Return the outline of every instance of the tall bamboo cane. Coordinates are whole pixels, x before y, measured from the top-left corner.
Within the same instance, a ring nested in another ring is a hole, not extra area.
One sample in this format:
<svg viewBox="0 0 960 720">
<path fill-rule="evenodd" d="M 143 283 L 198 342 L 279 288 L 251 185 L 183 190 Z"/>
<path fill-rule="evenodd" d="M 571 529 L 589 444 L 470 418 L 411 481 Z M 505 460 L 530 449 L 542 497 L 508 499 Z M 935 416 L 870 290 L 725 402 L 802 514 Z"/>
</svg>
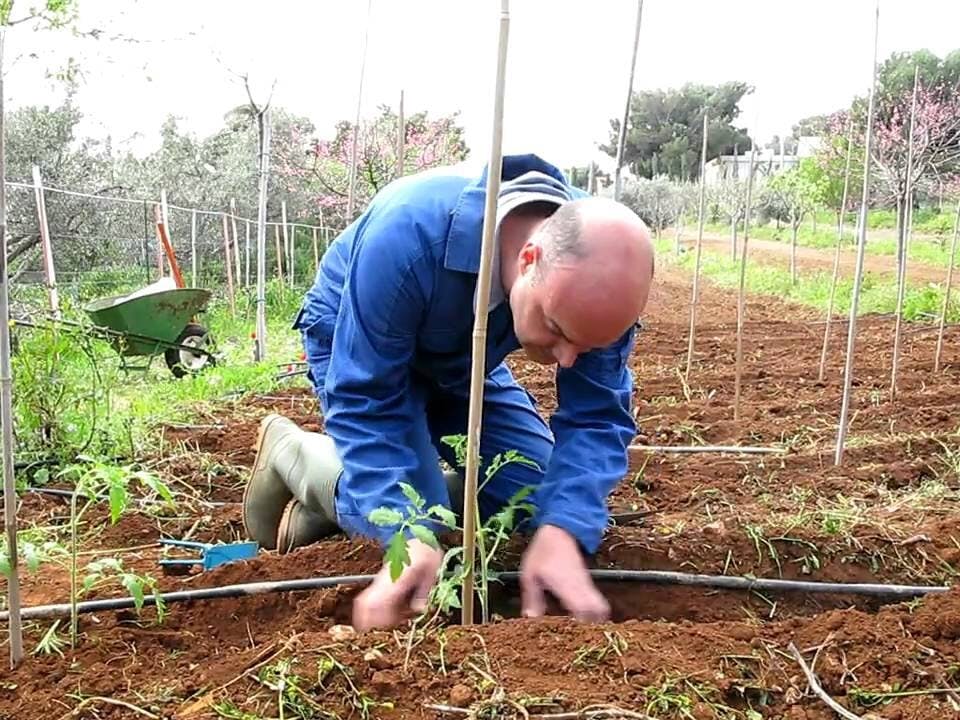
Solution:
<svg viewBox="0 0 960 720">
<path fill-rule="evenodd" d="M 910 118 L 907 163 L 906 198 L 905 218 L 907 223 L 901 238 L 900 247 L 898 251 L 900 258 L 898 270 L 898 288 L 890 390 L 892 399 L 896 399 L 897 390 L 896 385 L 899 366 L 902 323 L 906 280 L 907 249 L 912 230 L 913 221 L 912 214 L 914 192 L 913 187 L 913 170 L 915 135 L 915 121 L 919 80 L 919 65 L 916 65 Z"/>
<path fill-rule="evenodd" d="M 853 290 L 849 315 L 847 344 L 840 418 L 838 423 L 835 465 L 840 466 L 842 462 L 847 429 L 856 339 L 857 315 L 862 278 L 866 241 L 867 218 L 870 190 L 871 155 L 873 140 L 873 126 L 877 78 L 877 67 L 879 28 L 879 0 L 877 0 L 875 12 L 875 31 L 871 87 L 868 106 L 864 160 L 863 184 L 858 232 L 858 246 Z"/>
<path fill-rule="evenodd" d="M 839 278 L 839 272 L 845 213 L 848 197 L 853 140 L 853 123 L 851 118 L 848 122 L 847 147 L 842 198 L 838 228 L 838 234 L 835 252 L 831 286 L 826 315 L 824 335 L 818 374 L 818 381 L 824 381 L 827 354 L 832 326 L 832 319 L 835 303 L 836 290 Z"/>
<path fill-rule="evenodd" d="M 737 336 L 736 347 L 734 421 L 740 421 L 740 408 L 742 373 L 742 348 L 743 326 L 745 315 L 745 280 L 748 250 L 749 232 L 752 204 L 752 193 L 754 174 L 755 149 L 751 148 L 748 173 L 748 182 L 745 209 L 744 233 L 742 246 L 737 311 Z"/>
<path fill-rule="evenodd" d="M 476 546 L 477 483 L 479 470 L 479 449 L 481 437 L 487 327 L 492 262 L 493 258 L 496 205 L 499 193 L 502 163 L 503 110 L 509 27 L 509 0 L 501 0 L 498 54 L 492 137 L 488 166 L 480 266 L 478 275 L 477 302 L 473 335 L 471 384 L 468 423 L 464 495 L 464 559 L 466 570 L 463 584 L 462 617 L 464 624 L 472 624 L 474 608 L 474 577 Z"/>
<path fill-rule="evenodd" d="M 614 200 L 620 200 L 622 192 L 622 181 L 621 177 L 626 135 L 633 93 L 633 87 L 637 54 L 642 20 L 643 0 L 638 0 L 637 12 L 630 70 L 628 91 L 623 118 L 618 137 L 615 174 L 614 195 Z"/>
<path fill-rule="evenodd" d="M 690 313 L 689 341 L 685 379 L 689 378 L 694 353 L 695 341 L 696 310 L 699 298 L 699 284 L 705 216 L 705 170 L 707 150 L 708 128 L 708 116 L 705 108 L 703 122 L 703 135 L 701 161 L 698 220 L 698 233 L 696 247 L 696 255 Z"/>
<path fill-rule="evenodd" d="M 956 256 L 958 241 L 960 237 L 960 200 L 958 200 L 953 237 L 952 241 L 950 258 L 943 304 L 939 323 L 937 344 L 935 353 L 934 372 L 939 372 L 947 312 L 949 304 L 953 278 L 953 272 Z"/>
</svg>

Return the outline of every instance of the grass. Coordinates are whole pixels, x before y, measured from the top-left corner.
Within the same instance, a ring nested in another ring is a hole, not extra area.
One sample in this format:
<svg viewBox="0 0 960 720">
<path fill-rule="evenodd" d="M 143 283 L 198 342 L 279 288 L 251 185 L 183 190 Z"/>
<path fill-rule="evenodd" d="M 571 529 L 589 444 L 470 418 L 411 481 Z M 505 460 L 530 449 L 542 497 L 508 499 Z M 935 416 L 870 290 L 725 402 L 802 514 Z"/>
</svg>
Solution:
<svg viewBox="0 0 960 720">
<path fill-rule="evenodd" d="M 944 213 L 917 212 L 912 241 L 908 248 L 908 259 L 930 265 L 944 267 L 949 266 L 950 242 L 955 214 L 945 209 Z M 896 242 L 892 235 L 895 229 L 895 217 L 888 211 L 873 211 L 868 222 L 867 254 L 893 257 L 896 253 Z M 836 218 L 832 213 L 819 213 L 816 227 L 808 220 L 798 229 L 798 245 L 820 249 L 834 249 L 837 241 Z M 788 224 L 778 229 L 773 221 L 763 224 L 752 224 L 750 230 L 751 238 L 790 243 L 792 235 Z M 855 227 L 857 218 L 852 213 L 844 223 L 843 248 L 853 251 L 856 245 Z M 730 227 L 728 223 L 707 223 L 705 229 L 712 234 L 729 235 Z M 665 236 L 672 236 L 669 231 L 665 231 Z"/>
<path fill-rule="evenodd" d="M 278 367 L 300 358 L 299 334 L 291 327 L 303 295 L 302 289 L 282 289 L 272 280 L 267 292 L 267 358 L 261 363 L 253 363 L 255 308 L 252 293 L 239 294 L 235 314 L 223 297 L 216 296 L 198 321 L 209 329 L 216 343 L 218 363 L 197 375 L 175 379 L 159 355 L 145 371 L 125 370 L 119 357 L 106 342 L 59 327 L 30 328 L 15 325 L 16 351 L 13 358 L 14 382 L 14 413 L 18 436 L 18 462 L 50 458 L 67 463 L 80 454 L 114 462 L 142 458 L 157 441 L 155 426 L 165 422 L 190 422 L 203 415 L 206 404 L 275 388 Z M 64 319 L 86 321 L 80 307 L 92 290 L 84 285 L 63 297 Z M 23 312 L 23 307 L 44 307 L 28 296 L 21 296 L 20 316 L 38 317 L 40 310 Z M 130 289 L 96 287 L 98 296 Z M 142 358 L 131 358 L 132 363 L 141 363 Z"/>
<path fill-rule="evenodd" d="M 801 274 L 796 285 L 792 282 L 789 269 L 747 263 L 746 288 L 749 293 L 773 296 L 825 311 L 829 300 L 831 274 L 828 270 Z M 905 295 L 904 316 L 907 321 L 939 319 L 943 300 L 943 288 L 937 284 L 908 284 Z M 897 291 L 896 284 L 890 279 L 865 275 L 862 281 L 858 315 L 891 313 L 896 310 Z M 730 260 L 726 254 L 704 249 L 702 254 L 701 269 L 703 276 L 719 286 L 735 289 L 739 287 L 740 264 Z M 672 240 L 663 239 L 657 242 L 658 262 L 669 262 L 692 272 L 695 264 L 695 252 L 687 251 L 678 257 L 673 254 Z M 851 303 L 853 284 L 852 278 L 842 278 L 838 284 L 835 302 L 835 314 L 848 314 Z M 960 314 L 953 302 L 948 310 L 948 321 L 958 321 Z"/>
</svg>

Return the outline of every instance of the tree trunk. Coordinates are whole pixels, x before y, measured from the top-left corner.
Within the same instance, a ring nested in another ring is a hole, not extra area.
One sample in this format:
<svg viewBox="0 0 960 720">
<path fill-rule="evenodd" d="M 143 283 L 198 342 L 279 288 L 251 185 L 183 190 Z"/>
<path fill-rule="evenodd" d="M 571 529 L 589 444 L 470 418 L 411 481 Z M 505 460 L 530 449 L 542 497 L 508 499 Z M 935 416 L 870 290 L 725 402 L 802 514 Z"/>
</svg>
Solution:
<svg viewBox="0 0 960 720">
<path fill-rule="evenodd" d="M 791 260 L 790 261 L 791 281 L 794 286 L 797 282 L 797 255 L 798 233 L 800 222 L 799 220 L 795 220 L 792 224 Z"/>
</svg>

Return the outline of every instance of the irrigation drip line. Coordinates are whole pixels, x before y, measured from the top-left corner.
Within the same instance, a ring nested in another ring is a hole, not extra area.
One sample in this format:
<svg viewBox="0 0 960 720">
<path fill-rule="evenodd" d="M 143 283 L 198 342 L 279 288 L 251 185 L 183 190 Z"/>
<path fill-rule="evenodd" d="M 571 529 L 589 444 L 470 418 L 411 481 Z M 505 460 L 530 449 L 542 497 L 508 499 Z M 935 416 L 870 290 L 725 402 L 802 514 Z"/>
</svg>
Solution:
<svg viewBox="0 0 960 720">
<path fill-rule="evenodd" d="M 629 582 L 714 588 L 731 590 L 859 595 L 877 597 L 911 598 L 923 595 L 949 592 L 950 586 L 920 586 L 856 583 L 838 583 L 692 574 L 669 571 L 592 569 L 590 573 L 594 580 L 612 582 Z M 358 585 L 372 582 L 375 575 L 365 574 L 248 583 L 165 593 L 159 595 L 164 604 L 252 596 L 273 593 L 322 589 L 346 585 Z M 136 608 L 134 597 L 122 597 L 77 603 L 77 613 L 85 613 Z M 71 603 L 22 608 L 21 619 L 50 619 L 71 616 Z M 518 583 L 520 576 L 518 571 L 496 573 L 494 579 L 503 582 Z M 143 599 L 143 606 L 156 605 L 156 595 L 146 595 Z M 4 611 L 0 613 L 0 621 L 8 621 L 8 612 Z"/>
<path fill-rule="evenodd" d="M 27 487 L 25 492 L 38 494 L 42 494 L 70 499 L 74 496 L 74 491 L 57 488 L 35 487 Z M 235 503 L 229 503 L 218 501 L 214 501 L 195 499 L 198 502 L 209 507 L 224 507 Z M 93 499 L 97 501 L 109 501 L 109 496 L 105 494 L 94 495 Z M 132 501 L 142 504 L 145 504 L 152 501 L 142 498 L 131 498 Z M 81 493 L 79 497 L 88 498 L 88 495 Z"/>
<path fill-rule="evenodd" d="M 785 454 L 789 452 L 788 448 L 768 447 L 705 445 L 684 446 L 660 445 L 630 445 L 627 450 L 635 452 L 689 453 L 732 453 L 755 454 Z"/>
</svg>

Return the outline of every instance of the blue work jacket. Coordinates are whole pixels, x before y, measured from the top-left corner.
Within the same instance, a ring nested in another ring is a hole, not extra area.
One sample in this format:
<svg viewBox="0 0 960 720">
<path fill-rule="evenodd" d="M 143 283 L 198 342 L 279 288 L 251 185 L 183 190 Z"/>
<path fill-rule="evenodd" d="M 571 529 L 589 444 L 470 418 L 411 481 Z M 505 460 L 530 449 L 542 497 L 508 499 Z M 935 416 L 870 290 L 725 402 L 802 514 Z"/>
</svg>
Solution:
<svg viewBox="0 0 960 720">
<path fill-rule="evenodd" d="M 397 440 L 407 435 L 416 411 L 407 392 L 414 372 L 445 389 L 469 389 L 475 292 L 480 261 L 487 170 L 473 174 L 455 167 L 428 171 L 394 181 L 375 196 L 365 211 L 328 247 L 295 325 L 330 350 L 325 378 L 313 378 L 324 406 L 325 429 L 334 439 L 346 475 L 377 492 L 365 498 L 364 514 L 382 505 L 404 511 L 408 503 L 398 484 L 410 481 L 417 458 Z M 627 363 L 636 330 L 632 326 L 615 344 L 580 355 L 573 367 L 556 370 L 558 406 L 549 423 L 555 444 L 541 485 L 531 500 L 537 509 L 531 525 L 555 524 L 571 533 L 588 554 L 596 551 L 608 521 L 607 496 L 627 471 L 627 449 L 636 431 L 631 409 L 632 377 Z M 519 347 L 507 299 L 489 313 L 486 368 L 489 372 Z M 533 169 L 562 182 L 573 197 L 583 197 L 556 167 L 531 154 L 503 157 L 502 181 L 509 181 Z M 394 529 L 369 525 L 369 536 L 387 542 Z"/>
</svg>

